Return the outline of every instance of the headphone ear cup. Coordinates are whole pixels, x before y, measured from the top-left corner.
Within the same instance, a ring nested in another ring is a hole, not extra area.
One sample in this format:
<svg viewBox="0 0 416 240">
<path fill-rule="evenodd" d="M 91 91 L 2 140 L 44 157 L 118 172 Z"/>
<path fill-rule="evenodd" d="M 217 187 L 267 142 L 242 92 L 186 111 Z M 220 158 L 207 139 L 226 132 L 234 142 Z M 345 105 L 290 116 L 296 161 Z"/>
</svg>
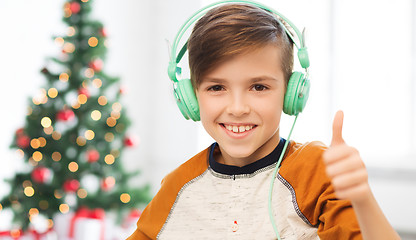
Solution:
<svg viewBox="0 0 416 240">
<path fill-rule="evenodd" d="M 292 116 L 297 115 L 302 112 L 306 104 L 309 94 L 310 84 L 309 79 L 306 79 L 303 73 L 299 72 L 293 72 L 289 80 L 284 100 L 283 111 L 287 114 Z M 302 89 L 302 85 L 304 85 L 303 87 Z"/>
<path fill-rule="evenodd" d="M 177 86 L 177 91 L 176 89 L 177 95 L 177 104 L 180 109 L 181 112 L 186 119 L 191 119 L 194 121 L 200 121 L 199 105 L 190 79 L 183 79 L 178 81 Z"/>
</svg>

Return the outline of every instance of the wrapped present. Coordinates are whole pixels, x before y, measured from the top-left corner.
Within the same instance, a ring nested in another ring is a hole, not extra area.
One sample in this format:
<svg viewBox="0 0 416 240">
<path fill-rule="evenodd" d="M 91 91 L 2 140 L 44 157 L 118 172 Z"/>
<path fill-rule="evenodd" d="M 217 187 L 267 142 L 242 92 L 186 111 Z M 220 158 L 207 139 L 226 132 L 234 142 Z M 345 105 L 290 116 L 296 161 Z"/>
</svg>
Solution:
<svg viewBox="0 0 416 240">
<path fill-rule="evenodd" d="M 124 220 L 122 226 L 124 228 L 129 230 L 133 229 L 133 231 L 136 227 L 136 224 L 141 215 L 141 211 L 137 209 L 133 209 L 127 216 Z"/>
<path fill-rule="evenodd" d="M 33 237 L 30 239 L 37 240 L 57 240 L 58 238 L 58 236 L 56 232 L 51 228 L 43 232 L 39 232 L 33 229 L 29 230 L 25 235 L 26 236 Z"/>
<path fill-rule="evenodd" d="M 54 225 L 53 227 L 56 233 L 59 240 L 69 240 L 70 224 L 70 223 L 73 218 L 74 214 L 73 212 L 70 212 L 66 213 L 60 213 L 55 215 L 53 219 Z"/>
<path fill-rule="evenodd" d="M 0 231 L 0 240 L 11 240 L 15 239 L 22 240 L 23 232 L 22 230 L 9 230 L 5 231 Z"/>
<path fill-rule="evenodd" d="M 95 209 L 91 210 L 87 208 L 83 207 L 76 212 L 71 220 L 70 224 L 69 233 L 69 238 L 76 240 L 104 240 L 105 234 L 105 211 L 102 209 Z"/>
</svg>

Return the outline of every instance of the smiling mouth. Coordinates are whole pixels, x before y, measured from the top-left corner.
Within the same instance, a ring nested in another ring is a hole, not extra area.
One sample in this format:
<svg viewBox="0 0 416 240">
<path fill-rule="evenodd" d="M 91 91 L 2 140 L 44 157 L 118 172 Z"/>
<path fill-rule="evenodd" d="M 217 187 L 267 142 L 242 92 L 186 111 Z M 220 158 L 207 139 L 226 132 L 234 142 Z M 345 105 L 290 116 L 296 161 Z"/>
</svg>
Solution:
<svg viewBox="0 0 416 240">
<path fill-rule="evenodd" d="M 227 129 L 228 130 L 234 133 L 241 133 L 252 130 L 252 129 L 256 127 L 258 125 L 230 125 L 221 123 L 220 125 Z"/>
</svg>

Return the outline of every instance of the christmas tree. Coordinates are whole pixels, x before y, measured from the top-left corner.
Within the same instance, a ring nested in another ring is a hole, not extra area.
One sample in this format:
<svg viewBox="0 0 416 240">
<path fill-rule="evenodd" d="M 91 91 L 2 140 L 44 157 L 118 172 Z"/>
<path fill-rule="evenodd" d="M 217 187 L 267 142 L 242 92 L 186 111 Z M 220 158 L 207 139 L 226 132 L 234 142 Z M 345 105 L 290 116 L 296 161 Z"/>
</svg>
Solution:
<svg viewBox="0 0 416 240">
<path fill-rule="evenodd" d="M 106 211 L 124 212 L 148 202 L 150 198 L 149 187 L 131 188 L 127 182 L 138 172 L 128 172 L 124 170 L 121 159 L 124 148 L 135 145 L 134 138 L 127 133 L 130 123 L 125 110 L 120 102 L 120 98 L 123 93 L 119 79 L 105 74 L 103 70 L 106 51 L 106 42 L 107 34 L 103 24 L 90 18 L 92 0 L 72 0 L 65 3 L 63 20 L 68 26 L 67 35 L 54 37 L 54 41 L 63 47 L 58 57 L 52 58 L 49 64 L 40 71 L 47 80 L 39 95 L 34 96 L 30 101 L 24 127 L 17 130 L 11 147 L 17 150 L 22 155 L 25 162 L 25 168 L 8 181 L 11 187 L 10 194 L 0 201 L 0 209 L 9 208 L 13 210 L 15 222 L 23 229 L 27 229 L 33 217 L 40 214 L 48 218 L 51 226 L 53 225 L 53 218 L 56 213 L 64 214 L 85 207 L 93 209 L 100 208 Z"/>
</svg>

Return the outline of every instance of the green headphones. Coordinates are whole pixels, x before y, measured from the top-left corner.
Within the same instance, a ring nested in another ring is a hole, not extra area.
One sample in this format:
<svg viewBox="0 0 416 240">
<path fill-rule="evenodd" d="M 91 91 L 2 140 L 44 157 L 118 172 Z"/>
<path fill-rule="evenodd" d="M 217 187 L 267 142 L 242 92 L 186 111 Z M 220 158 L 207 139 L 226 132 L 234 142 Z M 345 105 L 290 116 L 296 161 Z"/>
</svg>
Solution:
<svg viewBox="0 0 416 240">
<path fill-rule="evenodd" d="M 187 41 L 176 56 L 176 54 L 179 42 L 184 34 L 190 26 L 206 13 L 210 9 L 218 5 L 226 3 L 246 3 L 263 9 L 275 14 L 281 18 L 294 30 L 300 45 L 295 42 L 291 33 L 283 24 L 281 24 L 298 50 L 297 54 L 300 64 L 305 70 L 305 74 L 301 72 L 293 72 L 290 78 L 285 95 L 283 110 L 285 114 L 297 116 L 304 109 L 309 95 L 310 83 L 308 76 L 308 67 L 310 66 L 308 53 L 305 44 L 304 33 L 301 33 L 291 21 L 278 12 L 259 3 L 251 1 L 241 0 L 226 0 L 211 4 L 199 10 L 184 23 L 177 34 L 172 45 L 168 72 L 169 77 L 173 82 L 174 95 L 176 99 L 176 102 L 183 116 L 187 119 L 191 119 L 194 121 L 200 121 L 199 105 L 190 79 L 178 79 L 177 76 L 181 74 L 181 68 L 177 66 L 180 61 L 187 50 Z"/>
</svg>

